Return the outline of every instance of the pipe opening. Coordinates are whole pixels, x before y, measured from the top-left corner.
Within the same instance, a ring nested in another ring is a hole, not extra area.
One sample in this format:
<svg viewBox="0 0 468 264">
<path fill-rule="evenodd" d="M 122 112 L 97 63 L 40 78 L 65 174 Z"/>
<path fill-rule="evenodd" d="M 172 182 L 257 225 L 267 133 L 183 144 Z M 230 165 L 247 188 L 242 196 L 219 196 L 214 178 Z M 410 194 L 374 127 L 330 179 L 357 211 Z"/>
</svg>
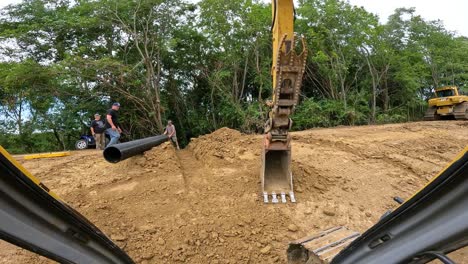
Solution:
<svg viewBox="0 0 468 264">
<path fill-rule="evenodd" d="M 112 146 L 110 146 L 105 149 L 103 153 L 104 157 L 107 161 L 112 163 L 116 163 L 120 161 L 122 157 L 122 154 L 119 149 L 116 148 Z"/>
</svg>

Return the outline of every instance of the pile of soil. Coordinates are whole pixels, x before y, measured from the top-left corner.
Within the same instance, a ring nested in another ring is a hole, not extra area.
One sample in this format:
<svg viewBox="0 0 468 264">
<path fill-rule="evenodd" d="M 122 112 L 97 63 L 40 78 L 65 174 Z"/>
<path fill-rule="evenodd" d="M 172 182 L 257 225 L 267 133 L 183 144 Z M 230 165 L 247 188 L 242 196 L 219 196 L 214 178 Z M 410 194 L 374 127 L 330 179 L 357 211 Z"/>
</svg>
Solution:
<svg viewBox="0 0 468 264">
<path fill-rule="evenodd" d="M 117 164 L 106 163 L 101 152 L 93 150 L 73 152 L 71 156 L 44 160 L 19 160 L 37 177 L 107 234 L 138 263 L 285 263 L 288 242 L 336 225 L 344 225 L 361 232 L 367 229 L 377 222 L 383 213 L 398 206 L 392 199 L 395 195 L 406 199 L 423 186 L 461 150 L 468 144 L 467 122 L 450 121 L 438 121 L 375 126 L 349 127 L 311 130 L 293 133 L 292 165 L 297 204 L 264 205 L 260 196 L 260 176 L 262 135 L 245 135 L 225 127 L 212 133 L 192 140 L 187 149 L 177 151 L 168 143 Z M 50 261 L 26 251 L 2 242 L 0 248 L 1 263 L 49 263 Z M 468 251 L 464 249 L 455 254 L 455 261 L 468 264 Z"/>
<path fill-rule="evenodd" d="M 217 165 L 215 164 L 226 162 L 230 164 L 236 163 L 240 159 L 253 159 L 261 154 L 260 136 L 248 135 L 241 134 L 239 131 L 223 127 L 210 134 L 202 136 L 192 139 L 189 145 L 189 149 L 193 152 L 193 154 L 198 160 L 202 160 L 207 165 Z"/>
<path fill-rule="evenodd" d="M 139 161 L 139 165 L 145 168 L 152 169 L 158 169 L 163 171 L 167 173 L 171 173 L 180 174 L 180 170 L 181 168 L 177 158 L 176 151 L 169 142 L 166 142 L 161 145 L 150 150 L 145 152 L 143 156 L 145 158 Z M 128 160 L 128 163 L 137 163 L 130 160 Z M 136 159 L 138 157 L 131 157 Z"/>
</svg>

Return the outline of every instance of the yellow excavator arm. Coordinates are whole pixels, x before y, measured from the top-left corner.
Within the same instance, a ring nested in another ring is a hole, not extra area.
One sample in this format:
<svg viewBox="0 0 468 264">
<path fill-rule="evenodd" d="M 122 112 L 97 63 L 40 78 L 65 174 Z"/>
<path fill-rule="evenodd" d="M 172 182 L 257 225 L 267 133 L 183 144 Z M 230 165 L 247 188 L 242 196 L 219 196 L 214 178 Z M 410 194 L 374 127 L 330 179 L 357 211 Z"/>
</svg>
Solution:
<svg viewBox="0 0 468 264">
<path fill-rule="evenodd" d="M 290 43 L 294 41 L 294 8 L 292 0 L 272 0 L 272 32 L 273 52 L 272 61 L 275 62 L 277 61 L 279 53 L 279 45 L 281 40 L 285 35 L 285 41 Z M 276 87 L 276 69 L 278 65 L 273 63 L 271 72 L 273 83 L 273 87 Z M 286 47 L 283 47 L 282 52 L 286 52 Z"/>
<path fill-rule="evenodd" d="M 292 122 L 290 118 L 298 101 L 307 54 L 304 38 L 302 41 L 302 52 L 297 54 L 294 47 L 296 42 L 294 32 L 294 6 L 292 0 L 272 0 L 272 35 L 273 46 L 272 81 L 273 86 L 272 99 L 268 104 L 271 108 L 269 114 L 269 118 L 265 125 L 265 137 L 263 149 L 261 179 L 262 177 L 262 190 L 265 204 L 269 202 L 271 196 L 271 202 L 278 203 L 280 198 L 282 203 L 286 203 L 286 197 L 289 196 L 291 202 L 295 202 L 293 187 L 292 175 L 290 167 L 291 159 L 291 138 L 288 132 L 292 126 Z"/>
</svg>

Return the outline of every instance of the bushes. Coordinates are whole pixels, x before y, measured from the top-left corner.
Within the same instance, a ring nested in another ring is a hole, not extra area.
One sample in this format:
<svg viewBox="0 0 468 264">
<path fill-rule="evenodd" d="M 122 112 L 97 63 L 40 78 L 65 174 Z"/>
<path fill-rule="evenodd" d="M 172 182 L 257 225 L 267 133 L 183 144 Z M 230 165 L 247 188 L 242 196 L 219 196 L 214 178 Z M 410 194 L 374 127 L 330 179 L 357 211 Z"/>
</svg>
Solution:
<svg viewBox="0 0 468 264">
<path fill-rule="evenodd" d="M 0 134 L 0 143 L 8 152 L 12 154 L 35 153 L 41 152 L 56 151 L 61 150 L 58 146 L 54 144 L 56 141 L 53 134 L 49 132 L 42 133 L 33 133 L 27 136 L 23 135 L 13 134 L 8 134 L 4 133 Z"/>
<path fill-rule="evenodd" d="M 329 127 L 341 125 L 348 125 L 363 124 L 367 123 L 368 110 L 367 106 L 363 107 L 359 102 L 353 105 L 348 105 L 346 110 L 342 101 L 326 99 L 316 101 L 314 98 L 307 98 L 302 103 L 297 106 L 295 113 L 292 118 L 294 120 L 293 125 L 293 130 L 302 130 L 317 127 Z"/>
<path fill-rule="evenodd" d="M 343 125 L 363 125 L 371 123 L 370 119 L 371 115 L 370 109 L 365 95 L 357 93 L 350 96 L 346 110 L 342 101 L 337 100 L 325 99 L 317 100 L 313 98 L 308 98 L 302 101 L 296 108 L 295 114 L 292 117 L 293 121 L 293 130 L 302 130 L 317 127 L 329 127 Z M 375 122 L 378 124 L 407 122 L 410 121 L 421 120 L 427 107 L 427 102 L 419 99 L 417 100 L 410 100 L 401 106 L 390 109 L 384 113 L 382 109 L 377 106 L 376 113 L 376 118 Z"/>
<path fill-rule="evenodd" d="M 244 119 L 243 123 L 240 128 L 241 131 L 245 133 L 261 133 L 263 130 L 265 122 L 266 121 L 264 117 L 268 111 L 267 107 L 258 102 L 254 102 L 256 103 L 249 104 L 244 111 Z"/>
<path fill-rule="evenodd" d="M 404 115 L 399 114 L 401 113 L 381 113 L 383 114 L 378 114 L 376 118 L 376 123 L 380 124 L 391 123 L 398 123 L 405 122 L 407 121 L 407 117 Z"/>
</svg>

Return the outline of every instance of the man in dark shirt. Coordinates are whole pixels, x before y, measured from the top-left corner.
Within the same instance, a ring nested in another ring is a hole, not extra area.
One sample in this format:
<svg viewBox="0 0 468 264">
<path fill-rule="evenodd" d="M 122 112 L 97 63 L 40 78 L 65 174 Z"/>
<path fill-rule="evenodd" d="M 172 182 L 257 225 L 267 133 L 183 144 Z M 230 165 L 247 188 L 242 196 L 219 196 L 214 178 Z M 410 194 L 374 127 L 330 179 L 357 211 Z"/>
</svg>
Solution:
<svg viewBox="0 0 468 264">
<path fill-rule="evenodd" d="M 96 145 L 96 149 L 100 149 L 103 150 L 105 146 L 105 137 L 104 132 L 106 128 L 105 123 L 101 118 L 100 114 L 96 113 L 94 116 L 95 120 L 92 121 L 90 130 L 95 139 Z"/>
<path fill-rule="evenodd" d="M 109 146 L 110 146 L 117 143 L 120 137 L 120 133 L 122 133 L 118 119 L 118 111 L 121 105 L 117 102 L 112 105 L 112 108 L 107 111 L 106 120 L 106 132 L 110 137 L 110 141 L 108 145 Z"/>
</svg>

